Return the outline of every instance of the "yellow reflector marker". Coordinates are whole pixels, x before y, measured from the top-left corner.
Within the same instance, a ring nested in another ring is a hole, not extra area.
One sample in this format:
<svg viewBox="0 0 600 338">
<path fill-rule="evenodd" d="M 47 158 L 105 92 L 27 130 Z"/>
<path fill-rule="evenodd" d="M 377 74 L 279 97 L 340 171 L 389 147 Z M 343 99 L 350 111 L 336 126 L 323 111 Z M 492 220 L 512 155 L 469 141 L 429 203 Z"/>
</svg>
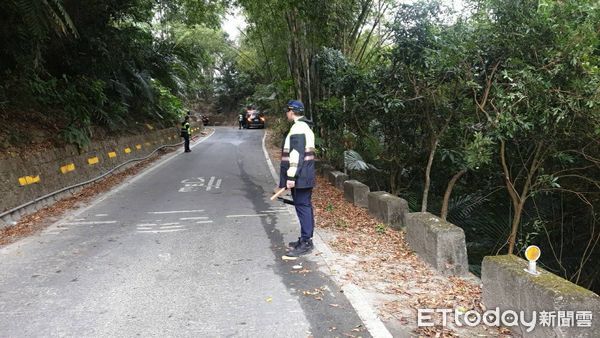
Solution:
<svg viewBox="0 0 600 338">
<path fill-rule="evenodd" d="M 115 152 L 109 152 L 108 154 L 109 158 L 115 158 L 117 155 L 117 153 Z"/>
<path fill-rule="evenodd" d="M 19 183 L 21 186 L 25 186 L 30 184 L 39 183 L 41 180 L 39 175 L 35 176 L 27 176 L 21 177 L 18 179 Z"/>
<path fill-rule="evenodd" d="M 145 142 L 144 144 L 145 146 L 149 146 L 152 144 L 148 142 Z"/>
<path fill-rule="evenodd" d="M 64 174 L 75 170 L 75 165 L 72 163 L 65 165 L 60 167 L 60 171 Z"/>
<path fill-rule="evenodd" d="M 99 158 L 97 157 L 91 157 L 93 158 L 88 158 L 88 160 L 87 160 L 89 165 L 93 165 L 98 163 L 99 162 Z"/>
<path fill-rule="evenodd" d="M 132 153 L 131 152 L 131 148 L 127 147 L 129 148 L 125 148 L 124 151 L 126 154 Z"/>
<path fill-rule="evenodd" d="M 539 273 L 536 269 L 536 261 L 540 258 L 541 254 L 541 251 L 539 247 L 534 245 L 530 245 L 532 246 L 527 247 L 525 251 L 525 256 L 528 261 L 529 261 L 528 268 L 524 270 L 534 275 L 539 275 Z"/>
<path fill-rule="evenodd" d="M 134 146 L 136 147 L 135 148 L 138 150 L 139 150 L 143 147 L 139 144 L 138 144 Z"/>
<path fill-rule="evenodd" d="M 155 129 L 154 128 L 152 125 L 148 124 L 146 124 L 147 128 L 151 130 Z"/>
<path fill-rule="evenodd" d="M 539 258 L 541 254 L 541 250 L 537 246 L 533 245 L 527 248 L 525 252 L 525 256 L 528 261 L 537 261 Z"/>
</svg>

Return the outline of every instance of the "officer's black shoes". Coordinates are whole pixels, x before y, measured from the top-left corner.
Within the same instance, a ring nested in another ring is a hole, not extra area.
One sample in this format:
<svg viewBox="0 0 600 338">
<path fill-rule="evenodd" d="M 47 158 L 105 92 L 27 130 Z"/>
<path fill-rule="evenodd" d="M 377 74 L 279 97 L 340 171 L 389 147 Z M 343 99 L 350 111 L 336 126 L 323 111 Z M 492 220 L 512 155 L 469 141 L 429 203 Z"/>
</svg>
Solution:
<svg viewBox="0 0 600 338">
<path fill-rule="evenodd" d="M 297 241 L 293 241 L 288 243 L 288 246 L 292 248 L 295 248 L 300 245 L 301 241 L 301 239 L 299 236 Z"/>
<path fill-rule="evenodd" d="M 300 243 L 288 253 L 287 252 L 287 256 L 294 257 L 298 257 L 309 253 L 313 250 L 314 246 L 313 245 L 312 240 L 300 240 Z"/>
<path fill-rule="evenodd" d="M 299 246 L 301 242 L 301 237 L 298 237 L 298 240 L 296 241 L 289 242 L 288 245 L 291 248 L 295 248 Z M 313 244 L 312 241 L 312 239 L 309 240 L 309 241 L 311 245 Z"/>
<path fill-rule="evenodd" d="M 187 153 L 191 152 L 191 150 L 186 150 L 183 152 Z"/>
</svg>

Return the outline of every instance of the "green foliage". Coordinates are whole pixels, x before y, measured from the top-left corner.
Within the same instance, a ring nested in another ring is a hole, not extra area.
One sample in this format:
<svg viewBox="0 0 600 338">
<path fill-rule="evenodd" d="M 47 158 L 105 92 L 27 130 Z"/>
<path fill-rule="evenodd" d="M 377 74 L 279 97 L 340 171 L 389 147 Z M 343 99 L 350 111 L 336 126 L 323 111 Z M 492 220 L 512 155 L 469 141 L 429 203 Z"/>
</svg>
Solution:
<svg viewBox="0 0 600 338">
<path fill-rule="evenodd" d="M 111 131 L 131 131 L 140 120 L 168 126 L 177 123 L 184 110 L 193 108 L 199 101 L 212 99 L 214 88 L 214 70 L 230 49 L 224 34 L 216 28 L 224 9 L 223 3 L 192 0 L 162 1 L 139 0 L 89 1 L 84 2 L 56 0 L 35 1 L 27 0 L 10 0 L 0 4 L 0 70 L 3 76 L 0 80 L 0 107 L 6 111 L 44 111 L 66 141 L 81 146 L 88 143 L 96 126 Z"/>
<path fill-rule="evenodd" d="M 383 223 L 378 223 L 375 227 L 376 232 L 379 234 L 384 234 L 387 230 L 387 225 Z"/>
<path fill-rule="evenodd" d="M 336 208 L 332 205 L 334 204 L 328 203 L 325 209 L 325 211 L 330 212 L 331 212 Z"/>
<path fill-rule="evenodd" d="M 394 19 L 373 32 L 361 19 L 364 13 L 372 24 L 383 11 L 366 1 L 332 1 L 317 8 L 303 1 L 293 3 L 278 1 L 240 1 L 249 17 L 250 27 L 238 59 L 239 71 L 252 77 L 260 88 L 291 80 L 291 92 L 277 91 L 277 96 L 302 98 L 310 107 L 321 157 L 339 167 L 344 166 L 376 187 L 401 194 L 416 210 L 425 186 L 423 178 L 429 157 L 433 153 L 429 210 L 439 210 L 450 177 L 458 177 L 449 204 L 448 219 L 464 228 L 469 242 L 470 259 L 475 272 L 482 256 L 505 250 L 514 213 L 521 212 L 523 217 L 517 221 L 517 246 L 535 242 L 549 250 L 564 244 L 565 217 L 578 217 L 574 210 L 585 210 L 577 231 L 589 245 L 565 268 L 560 258 L 547 257 L 545 263 L 576 282 L 586 269 L 588 280 L 595 279 L 588 260 L 591 256 L 598 257 L 597 232 L 593 231 L 597 216 L 600 174 L 597 169 L 600 131 L 600 36 L 600 4 L 588 0 L 548 1 L 483 0 L 467 2 L 465 13 L 455 13 L 441 1 L 423 1 L 390 5 L 386 16 Z M 525 201 L 522 211 L 516 211 L 513 199 L 507 197 L 512 188 L 517 192 L 517 202 Z M 364 176 L 367 163 L 381 169 Z M 559 215 L 539 212 L 545 208 L 562 211 Z M 546 238 L 540 235 L 545 228 L 548 232 Z M 558 207 L 565 203 L 573 208 Z M 501 165 L 504 157 L 507 170 Z"/>
</svg>

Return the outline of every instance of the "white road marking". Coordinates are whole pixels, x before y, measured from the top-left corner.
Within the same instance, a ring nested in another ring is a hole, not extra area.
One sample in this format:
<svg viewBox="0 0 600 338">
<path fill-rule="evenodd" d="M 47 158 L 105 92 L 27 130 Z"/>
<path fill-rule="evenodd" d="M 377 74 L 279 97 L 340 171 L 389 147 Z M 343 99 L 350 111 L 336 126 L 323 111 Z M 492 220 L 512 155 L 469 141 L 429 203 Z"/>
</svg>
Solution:
<svg viewBox="0 0 600 338">
<path fill-rule="evenodd" d="M 180 220 L 200 220 L 207 219 L 210 217 L 185 217 L 183 218 L 178 219 Z"/>
<path fill-rule="evenodd" d="M 225 216 L 228 218 L 232 218 L 249 217 L 256 217 L 271 216 L 268 214 L 248 214 L 246 215 L 229 215 Z"/>
<path fill-rule="evenodd" d="M 209 181 L 208 185 L 206 189 L 206 191 L 210 191 L 212 188 L 213 183 L 214 183 L 215 178 L 216 177 L 212 176 Z"/>
<path fill-rule="evenodd" d="M 154 228 L 150 227 L 138 227 L 137 230 L 151 230 Z"/>
<path fill-rule="evenodd" d="M 106 217 L 109 215 L 107 214 L 96 214 L 95 217 Z"/>
<path fill-rule="evenodd" d="M 159 224 L 162 226 L 166 226 L 177 225 L 181 224 L 178 222 L 172 222 L 170 223 Z"/>
<path fill-rule="evenodd" d="M 188 229 L 165 229 L 163 230 L 142 230 L 136 231 L 139 233 L 166 233 L 184 231 Z"/>
<path fill-rule="evenodd" d="M 219 189 L 222 181 L 222 179 L 218 179 L 216 183 L 216 184 L 215 188 L 218 189 Z"/>
<path fill-rule="evenodd" d="M 83 221 L 81 222 L 65 222 L 60 224 L 63 225 L 88 225 L 107 224 L 113 224 L 118 222 L 116 221 Z"/>
<path fill-rule="evenodd" d="M 147 213 L 151 214 L 167 214 L 186 213 L 200 213 L 205 211 L 203 210 L 180 210 L 176 211 L 168 211 L 150 212 Z"/>
<path fill-rule="evenodd" d="M 174 225 L 172 226 L 161 226 L 160 229 L 170 229 L 181 228 L 184 226 L 178 225 Z"/>
<path fill-rule="evenodd" d="M 270 210 L 266 211 L 261 211 L 261 213 L 280 213 L 287 212 L 287 210 Z"/>
<path fill-rule="evenodd" d="M 202 224 L 213 223 L 213 221 L 199 221 L 195 223 L 199 224 Z"/>
<path fill-rule="evenodd" d="M 142 223 L 137 225 L 138 227 L 151 226 L 155 226 L 158 224 L 154 223 Z"/>
</svg>

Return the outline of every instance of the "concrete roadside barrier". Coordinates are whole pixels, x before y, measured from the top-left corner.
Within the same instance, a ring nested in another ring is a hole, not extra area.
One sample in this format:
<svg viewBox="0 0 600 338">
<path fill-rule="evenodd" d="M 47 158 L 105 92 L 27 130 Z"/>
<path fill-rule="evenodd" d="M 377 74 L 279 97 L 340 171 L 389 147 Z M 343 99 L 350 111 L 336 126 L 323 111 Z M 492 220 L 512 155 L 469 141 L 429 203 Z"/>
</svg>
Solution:
<svg viewBox="0 0 600 338">
<path fill-rule="evenodd" d="M 357 206 L 361 207 L 368 208 L 368 195 L 370 191 L 368 186 L 356 180 L 348 180 L 343 183 L 344 192 L 344 196 L 346 200 L 352 203 Z"/>
<path fill-rule="evenodd" d="M 484 305 L 488 309 L 499 308 L 500 313 L 514 311 L 520 316 L 522 311 L 527 323 L 534 319 L 536 323 L 524 325 L 521 320 L 517 321 L 519 325 L 508 326 L 514 333 L 526 337 L 542 338 L 551 337 L 600 337 L 600 297 L 595 293 L 547 271 L 543 269 L 538 269 L 538 274 L 532 274 L 526 271 L 529 262 L 514 255 L 486 256 L 482 264 L 482 297 Z"/>
<path fill-rule="evenodd" d="M 444 221 L 432 214 L 425 212 L 419 212 L 415 213 L 409 213 L 406 217 L 406 239 L 410 247 L 424 260 L 445 276 L 458 275 L 458 276 L 468 274 L 468 266 L 466 245 L 464 231 L 459 227 L 448 222 Z"/>
</svg>

